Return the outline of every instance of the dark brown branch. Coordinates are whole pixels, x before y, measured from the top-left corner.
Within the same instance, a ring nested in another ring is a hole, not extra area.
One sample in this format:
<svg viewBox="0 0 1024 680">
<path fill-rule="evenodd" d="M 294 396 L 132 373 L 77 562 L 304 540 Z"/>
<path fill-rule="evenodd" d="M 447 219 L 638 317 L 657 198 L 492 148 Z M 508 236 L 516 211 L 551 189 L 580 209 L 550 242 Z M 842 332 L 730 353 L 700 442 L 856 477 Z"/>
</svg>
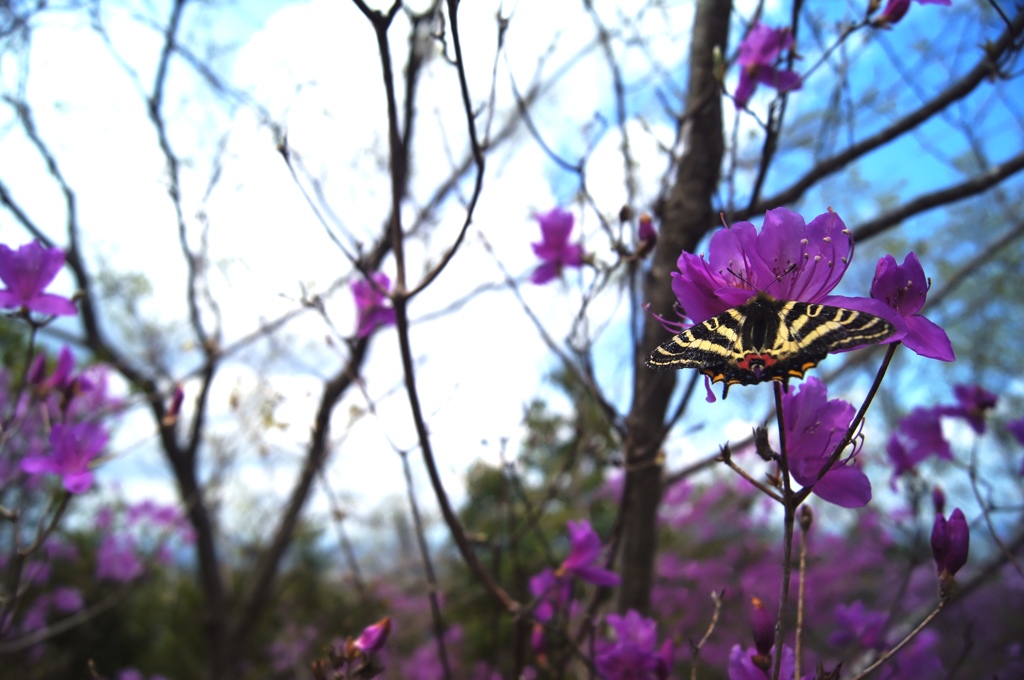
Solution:
<svg viewBox="0 0 1024 680">
<path fill-rule="evenodd" d="M 879 234 L 890 228 L 898 225 L 904 220 L 931 209 L 947 205 L 982 193 L 1024 169 L 1024 153 L 1020 153 L 1003 162 L 993 166 L 983 173 L 972 177 L 965 181 L 947 188 L 921 195 L 874 219 L 859 225 L 853 232 L 854 240 L 858 242 Z"/>
</svg>

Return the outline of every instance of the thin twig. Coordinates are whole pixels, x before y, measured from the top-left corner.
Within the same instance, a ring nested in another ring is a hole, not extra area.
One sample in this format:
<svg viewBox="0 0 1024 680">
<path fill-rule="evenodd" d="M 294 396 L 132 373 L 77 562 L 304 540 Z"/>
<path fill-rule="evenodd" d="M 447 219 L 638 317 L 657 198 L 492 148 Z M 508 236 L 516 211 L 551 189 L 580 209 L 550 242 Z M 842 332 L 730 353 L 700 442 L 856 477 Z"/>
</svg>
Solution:
<svg viewBox="0 0 1024 680">
<path fill-rule="evenodd" d="M 850 680 L 862 680 L 879 668 L 903 648 L 911 641 L 938 615 L 945 605 L 947 599 L 940 599 L 930 614 L 923 620 L 895 646 L 886 652 L 877 660 L 872 664 Z"/>
<path fill-rule="evenodd" d="M 720 592 L 712 591 L 711 595 L 714 605 L 714 610 L 708 626 L 704 634 L 698 643 L 692 646 L 691 663 L 691 680 L 697 680 L 698 674 L 698 661 L 701 650 L 708 640 L 715 628 L 718 621 L 722 604 L 722 598 L 725 591 Z"/>
</svg>

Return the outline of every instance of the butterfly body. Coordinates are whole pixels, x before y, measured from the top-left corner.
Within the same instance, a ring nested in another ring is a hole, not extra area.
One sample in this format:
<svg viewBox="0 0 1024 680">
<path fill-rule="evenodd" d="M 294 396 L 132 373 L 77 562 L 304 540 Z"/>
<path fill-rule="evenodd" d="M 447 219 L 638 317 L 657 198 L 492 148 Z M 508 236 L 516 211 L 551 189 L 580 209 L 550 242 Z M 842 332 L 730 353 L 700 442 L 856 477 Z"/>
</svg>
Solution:
<svg viewBox="0 0 1024 680">
<path fill-rule="evenodd" d="M 725 382 L 724 398 L 732 384 L 749 385 L 771 380 L 787 383 L 790 378 L 803 378 L 806 372 L 832 352 L 882 341 L 896 332 L 894 326 L 884 319 L 864 312 L 814 303 L 778 300 L 761 291 L 743 304 L 691 327 L 662 344 L 647 357 L 646 365 L 653 369 L 695 368 L 715 382 Z"/>
</svg>

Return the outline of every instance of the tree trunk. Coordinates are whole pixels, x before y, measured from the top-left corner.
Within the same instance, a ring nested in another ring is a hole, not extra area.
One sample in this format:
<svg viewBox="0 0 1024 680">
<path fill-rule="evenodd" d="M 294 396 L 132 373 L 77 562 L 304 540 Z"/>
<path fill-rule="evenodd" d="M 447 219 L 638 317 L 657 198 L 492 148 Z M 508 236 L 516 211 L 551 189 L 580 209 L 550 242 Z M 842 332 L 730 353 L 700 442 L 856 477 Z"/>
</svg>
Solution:
<svg viewBox="0 0 1024 680">
<path fill-rule="evenodd" d="M 698 0 L 689 59 L 689 83 L 683 132 L 683 150 L 675 184 L 660 210 L 660 234 L 651 269 L 644 282 L 643 295 L 653 311 L 670 316 L 675 301 L 670 282 L 680 251 L 693 252 L 702 237 L 715 222 L 711 202 L 718 183 L 723 150 L 721 95 L 714 74 L 713 50 L 717 46 L 724 55 L 727 47 L 731 2 L 724 0 Z M 667 338 L 666 331 L 656 319 L 647 314 L 635 362 L 634 397 L 627 423 L 628 433 L 626 444 L 627 473 L 619 610 L 635 609 L 645 614 L 649 610 L 657 536 L 656 517 L 661 495 L 662 471 L 659 453 L 667 406 L 676 382 L 675 371 L 655 372 L 641 365 L 646 355 Z"/>
</svg>

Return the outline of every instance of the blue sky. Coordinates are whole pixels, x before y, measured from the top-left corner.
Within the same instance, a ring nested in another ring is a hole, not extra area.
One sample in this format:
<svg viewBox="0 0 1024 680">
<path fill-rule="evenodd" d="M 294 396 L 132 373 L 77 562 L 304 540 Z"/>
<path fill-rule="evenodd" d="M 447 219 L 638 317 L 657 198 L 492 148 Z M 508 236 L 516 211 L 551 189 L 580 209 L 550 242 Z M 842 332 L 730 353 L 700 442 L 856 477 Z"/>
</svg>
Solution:
<svg viewBox="0 0 1024 680">
<path fill-rule="evenodd" d="M 111 42 L 140 77 L 126 75 L 81 17 L 51 14 L 38 28 L 32 43 L 28 96 L 41 129 L 77 192 L 89 259 L 107 272 L 141 272 L 151 281 L 153 294 L 139 305 L 143 314 L 167 325 L 165 339 L 184 377 L 198 360 L 183 329 L 183 271 L 161 159 L 137 87 L 149 88 L 160 37 L 121 7 L 109 14 Z M 192 18 L 185 35 L 197 45 L 209 38 L 232 47 L 213 61 L 217 69 L 286 126 L 291 146 L 323 189 L 336 220 L 331 228 L 352 247 L 375 236 L 388 203 L 381 87 L 371 30 L 352 4 L 321 0 L 300 4 L 260 2 L 226 8 L 211 19 Z M 225 310 L 225 337 L 230 341 L 297 307 L 303 289 L 319 291 L 351 268 L 313 215 L 279 159 L 271 132 L 250 109 L 216 105 L 187 69 L 176 66 L 166 98 L 172 141 L 189 162 L 184 170 L 185 210 L 196 237 L 200 211 L 211 225 L 212 288 Z M 474 97 L 484 103 L 495 71 L 496 129 L 513 105 L 510 76 L 522 92 L 537 78 L 561 77 L 534 113 L 542 137 L 570 161 L 587 156 L 587 184 L 605 215 L 613 218 L 625 197 L 608 73 L 592 43 L 593 27 L 575 4 L 463 2 L 463 33 Z M 517 449 L 523 407 L 538 391 L 569 407 L 543 386 L 543 375 L 556 364 L 512 296 L 503 290 L 476 297 L 455 313 L 415 326 L 413 340 L 432 430 L 448 486 L 457 489 L 464 468 L 479 458 L 497 463 L 496 441 L 507 436 Z M 342 352 L 323 341 L 332 331 L 311 314 L 289 326 L 285 354 L 263 361 L 229 363 L 214 389 L 215 430 L 244 454 L 231 470 L 238 497 L 285 488 L 306 438 L 321 379 L 339 364 Z M 488 159 L 487 184 L 464 252 L 412 308 L 414 319 L 431 316 L 482 283 L 502 280 L 479 236 L 483 234 L 507 270 L 522 279 L 535 266 L 529 243 L 540 238 L 533 214 L 559 205 L 573 210 L 589 251 L 610 262 L 595 214 L 574 201 L 578 180 L 557 168 L 523 132 L 510 144 L 496 149 Z M 363 509 L 402 494 L 399 460 L 390 448 L 416 445 L 400 384 L 394 331 L 384 330 L 374 341 L 365 387 L 378 412 L 369 416 L 364 394 L 352 394 L 337 412 L 335 434 L 343 432 L 331 471 L 332 483 Z M 854 74 L 847 87 L 852 98 L 877 87 L 878 99 L 852 129 L 857 136 L 915 104 L 918 91 L 929 92 L 955 75 L 904 46 L 920 42 L 952 50 L 978 43 L 977 25 L 942 12 L 968 12 L 971 7 L 914 7 L 906 19 L 884 36 L 888 51 L 855 37 L 848 47 Z M 905 198 L 956 181 L 961 176 L 948 160 L 960 154 L 966 120 L 995 159 L 1022 145 L 1013 112 L 1021 110 L 1020 93 L 995 101 L 974 101 L 850 169 Z M 650 209 L 673 135 L 657 94 L 672 102 L 682 84 L 689 8 L 648 13 L 638 28 L 654 36 L 647 51 L 632 48 L 623 54 L 633 117 L 628 127 L 639 171 L 641 209 Z M 424 202 L 438 179 L 465 150 L 453 71 L 436 59 L 421 83 L 413 204 Z M 4 110 L 0 140 L 0 174 L 58 241 L 65 218 L 59 196 Z M 126 495 L 170 497 L 168 479 L 145 417 L 128 418 L 115 445 L 123 455 L 102 472 L 109 479 L 120 479 Z M 626 300 L 610 292 L 593 303 L 593 327 L 609 326 L 595 348 L 600 380 L 613 401 L 626 409 L 632 369 L 624 360 Z M 698 420 L 714 423 L 673 440 L 671 463 L 713 451 L 723 437 L 747 434 L 752 398 L 736 389 L 729 398 L 730 416 L 698 409 Z M 266 457 L 234 440 L 238 422 L 227 406 L 235 395 L 282 396 Z M 521 289 L 553 337 L 564 341 L 579 305 L 581 279 L 571 274 L 564 284 Z M 810 218 L 832 205 L 852 226 L 878 211 L 876 197 L 819 190 L 794 207 Z M 430 241 L 410 247 L 413 276 L 437 258 L 461 224 L 462 207 L 450 200 Z M 827 69 L 820 69 L 790 101 L 791 122 L 819 108 L 836 81 Z M 805 153 L 780 158 L 766 195 L 800 175 L 812 159 Z M 327 299 L 327 311 L 343 335 L 353 328 L 354 310 L 346 290 Z M 506 49 L 494 67 L 495 14 L 500 9 L 511 16 Z M 749 117 L 740 117 L 741 156 L 753 157 L 760 143 Z M 880 246 L 870 243 L 858 251 L 859 287 L 867 283 Z M 938 227 L 938 214 L 917 217 L 900 232 L 909 241 Z M 24 242 L 12 219 L 0 216 L 0 238 Z M 817 46 L 808 33 L 801 37 L 802 65 L 814 62 Z M 7 90 L 17 87 L 10 53 L 0 63 Z M 399 64 L 406 45 L 402 18 L 392 32 Z M 763 87 L 749 106 L 762 117 L 772 93 Z M 781 3 L 766 3 L 765 23 L 782 23 Z M 666 71 L 649 76 L 651 61 L 668 65 Z M 958 67 L 978 55 L 969 49 Z M 219 182 L 206 192 L 216 167 Z"/>
</svg>

